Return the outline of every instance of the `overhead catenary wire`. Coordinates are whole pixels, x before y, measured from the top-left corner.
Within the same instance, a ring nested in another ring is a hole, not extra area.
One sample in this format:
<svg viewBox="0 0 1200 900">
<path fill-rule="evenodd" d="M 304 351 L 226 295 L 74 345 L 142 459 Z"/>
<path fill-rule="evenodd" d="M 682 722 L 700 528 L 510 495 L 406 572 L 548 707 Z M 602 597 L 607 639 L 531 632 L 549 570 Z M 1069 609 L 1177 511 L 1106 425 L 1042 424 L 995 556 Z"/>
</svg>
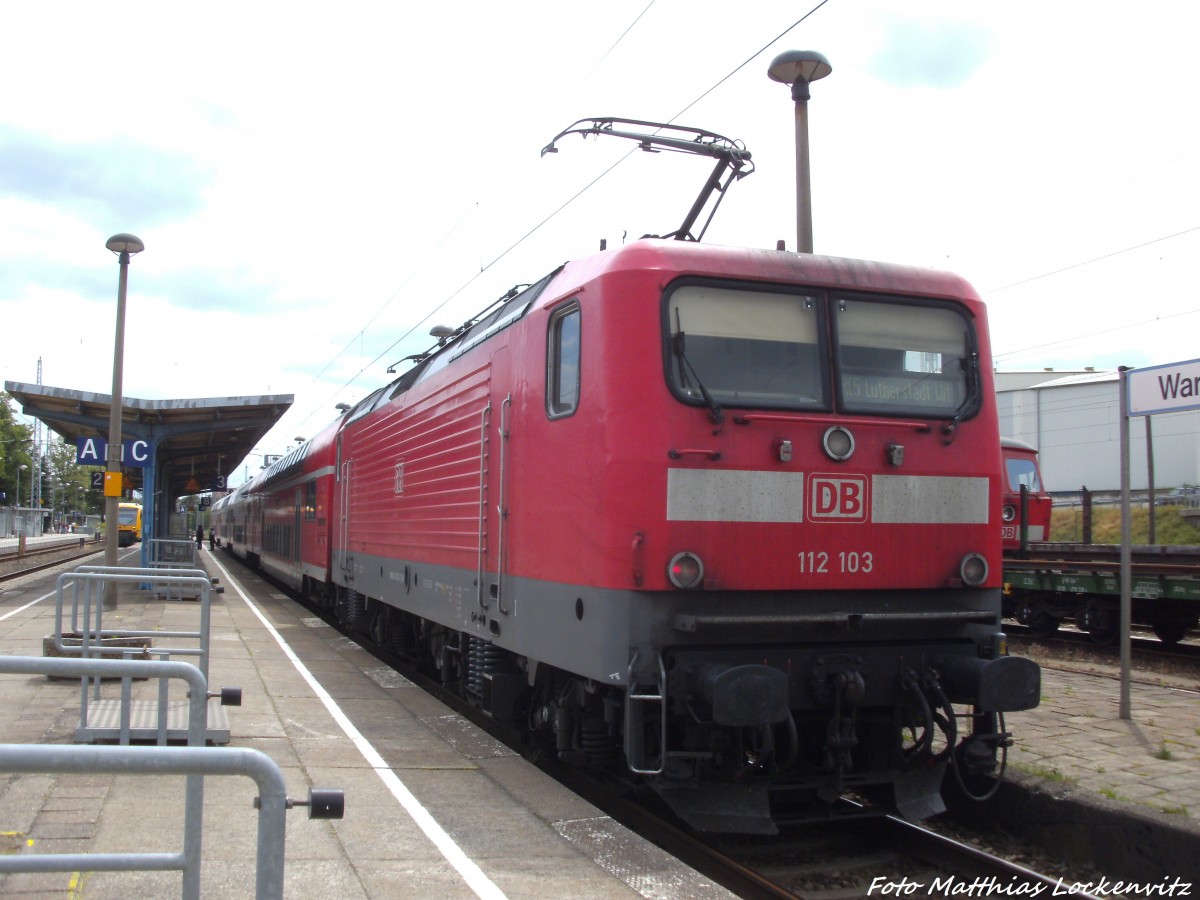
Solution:
<svg viewBox="0 0 1200 900">
<path fill-rule="evenodd" d="M 993 361 L 998 361 L 1053 347 L 1071 344 L 1083 340 L 1123 331 L 1172 319 L 1193 315 L 1200 313 L 1200 309 L 1193 309 L 1167 315 L 1163 315 L 1133 323 L 1127 323 L 1114 327 L 1077 335 L 1024 348 L 993 355 Z"/>
<path fill-rule="evenodd" d="M 314 383 L 365 333 L 367 328 L 390 306 L 421 269 L 417 266 L 404 280 L 365 323 L 309 382 Z M 426 315 L 369 363 L 361 368 L 339 391 L 343 390 L 351 384 L 369 368 L 377 363 L 398 344 L 411 335 L 416 328 L 446 305 L 476 279 L 472 278 Z M 650 0 L 647 4 L 580 80 L 579 84 L 584 84 L 623 41 L 658 0 Z M 479 206 L 476 202 L 446 233 L 434 246 L 433 250 L 440 250 Z M 486 266 L 481 266 L 479 275 L 485 272 L 496 260 Z M 315 413 L 315 409 L 300 425 L 306 425 Z"/>
<path fill-rule="evenodd" d="M 1161 236 L 1153 239 L 1078 262 L 994 288 L 982 292 L 982 296 L 987 296 L 1038 280 L 1056 275 L 1109 259 L 1159 243 L 1200 231 L 1200 224 L 1171 234 Z"/>
<path fill-rule="evenodd" d="M 981 297 L 988 298 L 1005 290 L 1101 262 L 1160 243 L 1182 237 L 1200 231 L 1200 226 L 1195 226 L 1164 235 L 1030 277 L 981 292 Z M 1058 347 L 1101 336 L 1200 313 L 1200 308 L 1158 316 L 1135 322 L 1127 322 L 1113 327 L 1075 335 L 1014 350 L 993 354 L 994 361 L 1009 359 L 1053 347 Z"/>
<path fill-rule="evenodd" d="M 360 369 L 347 381 L 313 408 L 297 427 L 304 426 L 323 409 L 327 407 L 331 399 L 352 385 L 369 369 L 376 365 L 422 325 L 444 308 L 482 275 L 504 259 L 606 177 L 622 163 L 636 152 L 636 148 L 623 155 L 598 174 L 540 220 L 459 286 Z M 670 118 L 667 123 L 673 123 L 777 42 L 827 4 L 830 0 L 820 0 L 814 6 L 747 57 Z M 394 300 L 404 288 L 403 284 L 390 295 L 388 299 L 372 317 L 330 361 L 312 381 L 319 379 L 365 330 Z M 656 0 L 649 2 L 581 80 L 586 81 L 644 17 Z M 439 243 L 439 248 L 460 224 L 461 219 Z"/>
</svg>

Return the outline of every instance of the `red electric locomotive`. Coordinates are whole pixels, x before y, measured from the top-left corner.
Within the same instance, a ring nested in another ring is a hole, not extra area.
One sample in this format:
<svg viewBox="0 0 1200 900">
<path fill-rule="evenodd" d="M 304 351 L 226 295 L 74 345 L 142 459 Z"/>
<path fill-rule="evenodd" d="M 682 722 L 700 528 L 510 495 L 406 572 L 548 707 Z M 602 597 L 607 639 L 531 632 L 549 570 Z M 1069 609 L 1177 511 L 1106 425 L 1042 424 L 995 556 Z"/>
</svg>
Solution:
<svg viewBox="0 0 1200 900">
<path fill-rule="evenodd" d="M 1008 657 L 1000 628 L 1002 467 L 984 306 L 964 280 L 928 270 L 778 251 L 707 246 L 684 240 L 644 239 L 563 266 L 507 296 L 459 329 L 434 330 L 439 341 L 400 378 L 366 398 L 319 438 L 213 511 L 219 522 L 261 518 L 261 548 L 246 548 L 372 639 L 428 667 L 492 717 L 526 725 L 569 760 L 643 777 L 690 825 L 707 830 L 772 832 L 780 819 L 828 814 L 846 792 L 914 818 L 938 812 L 943 770 L 991 785 L 1007 736 L 1002 713 L 1037 706 L 1040 671 L 1028 660 Z M 306 524 L 327 523 L 327 545 L 304 538 Z"/>
<path fill-rule="evenodd" d="M 1021 551 L 1030 541 L 1042 542 L 1049 539 L 1052 507 L 1052 499 L 1043 486 L 1038 465 L 1037 450 L 1025 442 L 1011 438 L 1001 438 L 1001 451 L 1005 475 L 1001 521 L 1003 548 L 1005 552 Z"/>
</svg>

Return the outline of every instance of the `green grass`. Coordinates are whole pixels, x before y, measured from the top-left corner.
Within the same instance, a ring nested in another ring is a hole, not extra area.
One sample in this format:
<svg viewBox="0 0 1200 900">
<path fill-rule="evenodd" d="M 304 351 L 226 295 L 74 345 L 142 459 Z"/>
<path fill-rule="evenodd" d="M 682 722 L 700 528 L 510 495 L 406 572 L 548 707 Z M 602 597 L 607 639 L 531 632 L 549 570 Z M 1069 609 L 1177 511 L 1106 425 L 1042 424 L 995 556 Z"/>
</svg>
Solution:
<svg viewBox="0 0 1200 900">
<path fill-rule="evenodd" d="M 1068 784 L 1077 784 L 1077 779 L 1073 778 L 1062 773 L 1057 770 L 1044 767 L 1017 762 L 1009 764 L 1026 774 L 1052 782 Z"/>
<path fill-rule="evenodd" d="M 1156 508 L 1155 544 L 1200 546 L 1200 526 L 1197 519 L 1186 519 L 1181 516 L 1179 507 L 1168 506 Z M 1092 507 L 1092 543 L 1120 544 L 1121 539 L 1121 519 L 1119 506 Z M 1079 542 L 1083 538 L 1082 511 L 1078 508 L 1052 510 L 1050 541 Z M 1149 543 L 1149 508 L 1143 506 L 1131 508 L 1131 530 L 1133 544 Z"/>
</svg>

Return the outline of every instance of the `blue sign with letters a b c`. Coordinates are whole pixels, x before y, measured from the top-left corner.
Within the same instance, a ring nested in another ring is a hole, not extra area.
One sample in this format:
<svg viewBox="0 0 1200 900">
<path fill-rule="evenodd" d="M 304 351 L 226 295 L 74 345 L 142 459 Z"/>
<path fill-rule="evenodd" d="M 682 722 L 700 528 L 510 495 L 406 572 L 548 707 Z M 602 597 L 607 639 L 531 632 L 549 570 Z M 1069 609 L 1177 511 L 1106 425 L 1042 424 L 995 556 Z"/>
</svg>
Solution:
<svg viewBox="0 0 1200 900">
<path fill-rule="evenodd" d="M 107 440 L 100 438 L 76 438 L 77 452 L 76 464 L 104 466 L 107 461 Z M 129 467 L 146 467 L 150 465 L 150 442 L 143 439 L 127 439 L 122 442 L 122 465 Z"/>
</svg>

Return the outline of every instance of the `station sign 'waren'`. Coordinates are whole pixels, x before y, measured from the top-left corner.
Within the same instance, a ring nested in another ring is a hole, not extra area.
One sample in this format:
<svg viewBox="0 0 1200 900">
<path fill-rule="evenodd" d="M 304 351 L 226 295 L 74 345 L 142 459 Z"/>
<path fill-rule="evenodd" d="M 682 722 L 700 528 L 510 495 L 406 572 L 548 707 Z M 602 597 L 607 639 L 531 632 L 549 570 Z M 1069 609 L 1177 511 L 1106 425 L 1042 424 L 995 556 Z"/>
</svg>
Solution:
<svg viewBox="0 0 1200 900">
<path fill-rule="evenodd" d="M 1128 389 L 1128 415 L 1133 416 L 1200 408 L 1200 360 L 1187 361 L 1129 370 L 1126 374 Z"/>
</svg>

